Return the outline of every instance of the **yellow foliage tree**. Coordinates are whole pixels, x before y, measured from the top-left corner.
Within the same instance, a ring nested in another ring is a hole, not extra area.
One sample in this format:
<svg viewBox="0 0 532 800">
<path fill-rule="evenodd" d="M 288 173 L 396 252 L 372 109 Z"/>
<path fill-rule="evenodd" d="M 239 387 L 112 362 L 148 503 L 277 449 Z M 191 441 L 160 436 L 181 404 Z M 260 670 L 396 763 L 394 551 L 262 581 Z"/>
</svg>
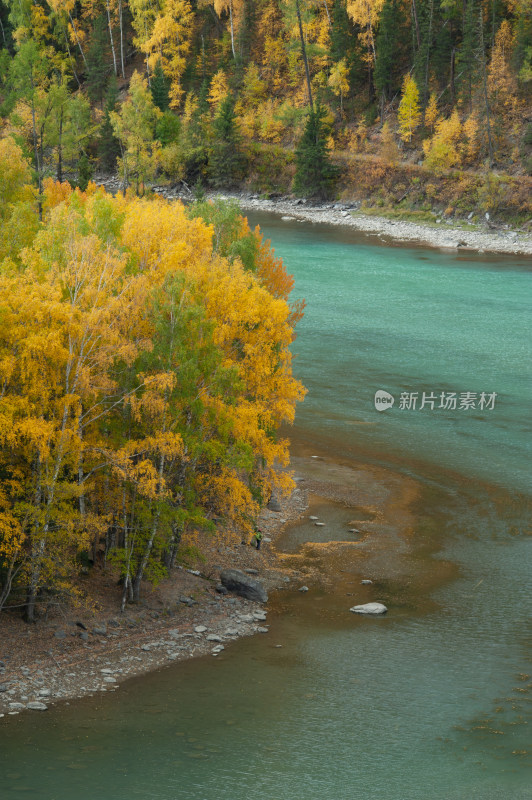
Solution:
<svg viewBox="0 0 532 800">
<path fill-rule="evenodd" d="M 286 300 L 293 282 L 257 232 L 251 233 L 244 219 L 237 219 L 235 238 L 246 238 L 255 256 L 251 272 L 238 257 L 227 258 L 218 251 L 213 227 L 189 217 L 181 204 L 106 196 L 103 191 L 71 192 L 50 185 L 43 227 L 21 255 L 22 270 L 6 260 L 0 269 L 1 325 L 0 332 L 0 551 L 0 606 L 7 600 L 14 582 L 26 592 L 26 618 L 35 619 L 37 600 L 49 590 L 72 594 L 77 555 L 90 550 L 96 555 L 102 535 L 124 578 L 123 599 L 138 599 L 143 579 L 158 580 L 173 563 L 183 537 L 194 537 L 194 531 L 212 526 L 211 516 L 221 517 L 241 534 L 251 535 L 260 497 L 266 497 L 272 485 L 284 491 L 294 484 L 274 467 L 288 463 L 287 441 L 276 437 L 279 424 L 293 420 L 296 403 L 305 392 L 292 373 L 290 345 L 302 305 L 289 306 Z"/>
<path fill-rule="evenodd" d="M 16 258 L 21 249 L 32 241 L 39 225 L 36 202 L 35 193 L 31 184 L 31 172 L 28 164 L 24 157 L 21 149 L 10 136 L 0 139 L 0 223 L 0 261 L 9 256 Z"/>
<path fill-rule="evenodd" d="M 398 111 L 399 132 L 402 140 L 406 142 L 410 142 L 412 138 L 414 130 L 418 127 L 421 121 L 421 112 L 419 104 L 419 93 L 416 82 L 412 77 L 407 75 L 403 83 L 402 95 Z"/>
<path fill-rule="evenodd" d="M 455 108 L 450 118 L 438 121 L 436 125 L 436 130 L 433 138 L 423 141 L 423 147 L 425 154 L 425 165 L 436 172 L 442 172 L 459 164 L 461 159 L 461 152 L 460 154 L 461 143 L 462 127 L 458 112 Z"/>
<path fill-rule="evenodd" d="M 365 60 L 369 63 L 374 65 L 376 61 L 375 36 L 375 31 L 377 27 L 385 0 L 347 0 L 347 12 L 354 23 L 360 26 L 359 39 L 366 49 Z"/>
<path fill-rule="evenodd" d="M 191 45 L 191 38 L 193 30 L 193 13 L 189 0 L 164 0 L 160 11 L 155 18 L 150 36 L 145 41 L 143 47 L 148 56 L 149 67 L 152 71 L 160 59 L 163 70 L 170 80 L 170 105 L 175 108 L 180 105 L 183 94 L 181 80 L 187 64 L 187 58 Z"/>
<path fill-rule="evenodd" d="M 349 91 L 349 83 L 348 79 L 349 69 L 346 62 L 346 59 L 342 59 L 331 68 L 328 80 L 328 84 L 331 88 L 336 96 L 340 96 L 340 106 L 341 112 L 343 115 L 343 95 Z"/>
<path fill-rule="evenodd" d="M 213 110 L 216 110 L 222 101 L 227 95 L 229 90 L 227 76 L 224 70 L 220 68 L 212 78 L 208 99 Z"/>
</svg>

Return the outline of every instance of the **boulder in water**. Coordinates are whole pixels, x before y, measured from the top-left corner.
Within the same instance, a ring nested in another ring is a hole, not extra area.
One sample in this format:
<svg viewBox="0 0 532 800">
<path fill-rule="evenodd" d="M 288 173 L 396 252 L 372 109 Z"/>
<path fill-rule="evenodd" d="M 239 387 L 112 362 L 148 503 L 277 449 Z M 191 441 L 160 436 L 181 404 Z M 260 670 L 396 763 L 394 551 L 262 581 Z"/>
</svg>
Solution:
<svg viewBox="0 0 532 800">
<path fill-rule="evenodd" d="M 381 603 L 374 602 L 364 604 L 355 606 L 350 609 L 351 612 L 360 614 L 371 615 L 380 615 L 385 614 L 388 610 L 386 606 Z"/>
</svg>

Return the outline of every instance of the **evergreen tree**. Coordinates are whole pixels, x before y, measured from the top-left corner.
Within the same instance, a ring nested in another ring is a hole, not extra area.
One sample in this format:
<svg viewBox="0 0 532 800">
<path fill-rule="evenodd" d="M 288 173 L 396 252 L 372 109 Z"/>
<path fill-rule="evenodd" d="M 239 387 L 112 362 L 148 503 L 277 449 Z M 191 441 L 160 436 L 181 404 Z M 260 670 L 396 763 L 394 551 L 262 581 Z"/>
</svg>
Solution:
<svg viewBox="0 0 532 800">
<path fill-rule="evenodd" d="M 78 180 L 77 185 L 81 191 L 86 191 L 88 184 L 92 177 L 93 173 L 93 167 L 86 153 L 83 153 L 78 162 Z"/>
<path fill-rule="evenodd" d="M 110 118 L 110 114 L 115 111 L 118 97 L 118 88 L 116 76 L 113 74 L 110 78 L 106 98 L 104 118 L 100 129 L 100 133 L 98 143 L 98 155 L 100 163 L 103 169 L 112 173 L 116 168 L 116 161 L 121 152 L 119 141 L 115 135 L 114 131 Z"/>
<path fill-rule="evenodd" d="M 478 68 L 476 56 L 476 52 L 478 49 L 478 27 L 479 9 L 478 0 L 467 0 L 463 20 L 463 25 L 462 44 L 458 55 L 459 71 L 461 79 L 462 94 L 467 101 L 470 113 L 472 111 L 473 105 L 473 89 L 475 86 L 478 74 Z"/>
<path fill-rule="evenodd" d="M 334 62 L 337 62 L 344 58 L 352 56 L 353 47 L 352 26 L 349 18 L 344 0 L 334 0 L 333 6 L 331 12 L 331 22 L 330 39 L 331 43 L 330 50 L 331 57 Z"/>
<path fill-rule="evenodd" d="M 156 124 L 156 138 L 161 144 L 164 147 L 178 141 L 180 130 L 180 122 L 178 117 L 170 111 L 165 111 Z"/>
<path fill-rule="evenodd" d="M 421 101 L 421 105 L 424 110 L 428 102 L 429 94 L 429 80 L 430 68 L 434 45 L 434 33 L 436 25 L 436 17 L 438 13 L 439 3 L 435 3 L 435 0 L 426 0 L 418 5 L 419 37 L 420 35 L 419 46 L 414 57 L 414 71 L 416 83 L 420 90 Z"/>
<path fill-rule="evenodd" d="M 108 47 L 108 40 L 107 23 L 104 16 L 100 15 L 95 19 L 89 45 L 86 56 L 87 64 L 86 84 L 87 92 L 92 103 L 102 104 L 105 96 L 107 81 L 107 77 L 109 70 L 107 63 Z"/>
<path fill-rule="evenodd" d="M 309 112 L 304 132 L 296 150 L 296 163 L 297 167 L 294 182 L 294 191 L 297 195 L 315 197 L 323 199 L 331 195 L 339 171 L 330 161 L 327 143 L 327 132 L 324 122 L 326 111 L 319 105 Z"/>
<path fill-rule="evenodd" d="M 375 87 L 381 102 L 381 125 L 383 121 L 384 102 L 391 97 L 392 93 L 397 87 L 397 80 L 396 73 L 401 45 L 400 41 L 402 22 L 401 11 L 398 0 L 385 0 L 380 19 L 379 30 L 376 39 L 376 62 L 374 76 Z"/>
<path fill-rule="evenodd" d="M 159 60 L 156 65 L 154 72 L 151 78 L 150 88 L 154 105 L 164 112 L 168 110 L 170 101 L 169 92 L 169 82 L 164 74 L 160 60 Z"/>
<path fill-rule="evenodd" d="M 217 114 L 213 122 L 213 131 L 214 139 L 210 159 L 211 178 L 215 186 L 231 185 L 243 177 L 244 167 L 244 156 L 242 151 L 240 134 L 238 129 L 234 107 L 235 103 L 231 95 L 227 95 L 221 103 Z"/>
</svg>

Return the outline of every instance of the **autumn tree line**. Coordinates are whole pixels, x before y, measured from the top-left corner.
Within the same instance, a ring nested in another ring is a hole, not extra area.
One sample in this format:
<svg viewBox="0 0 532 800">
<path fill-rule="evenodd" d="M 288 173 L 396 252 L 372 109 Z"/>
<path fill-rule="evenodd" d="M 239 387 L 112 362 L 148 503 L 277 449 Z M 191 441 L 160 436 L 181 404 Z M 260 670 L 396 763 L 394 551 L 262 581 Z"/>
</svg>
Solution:
<svg viewBox="0 0 532 800">
<path fill-rule="evenodd" d="M 281 492 L 293 485 L 287 474 L 277 469 L 288 460 L 287 442 L 278 432 L 280 423 L 292 421 L 296 404 L 305 390 L 292 374 L 290 347 L 303 302 L 287 303 L 293 281 L 258 230 L 251 230 L 234 206 L 197 202 L 188 207 L 158 199 L 106 195 L 91 182 L 85 192 L 45 177 L 40 198 L 24 153 L 11 137 L 0 139 L 0 499 L 0 609 L 20 607 L 32 622 L 39 607 L 82 596 L 78 575 L 95 564 L 111 564 L 122 582 L 122 605 L 139 599 L 143 581 L 157 582 L 177 563 L 196 558 L 199 534 L 251 539 L 259 509 L 274 489 Z"/>
<path fill-rule="evenodd" d="M 119 170 L 124 186 L 132 186 L 140 195 L 152 180 L 183 181 L 189 186 L 247 184 L 261 191 L 294 190 L 301 195 L 333 193 L 336 171 L 330 167 L 330 155 L 354 156 L 391 163 L 421 163 L 436 175 L 451 170 L 501 170 L 515 174 L 532 174 L 532 137 L 530 91 L 532 84 L 532 0 L 35 0 L 0 0 L 0 81 L 2 136 L 11 135 L 31 158 L 39 191 L 47 175 L 77 182 L 83 189 L 94 169 Z M 308 166 L 319 165 L 309 179 Z"/>
</svg>

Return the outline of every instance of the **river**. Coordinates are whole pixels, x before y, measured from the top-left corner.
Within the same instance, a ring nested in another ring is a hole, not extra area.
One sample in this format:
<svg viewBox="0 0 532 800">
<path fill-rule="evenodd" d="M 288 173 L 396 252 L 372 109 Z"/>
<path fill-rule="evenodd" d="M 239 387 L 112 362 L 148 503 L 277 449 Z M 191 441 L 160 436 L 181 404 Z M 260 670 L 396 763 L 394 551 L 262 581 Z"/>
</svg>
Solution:
<svg viewBox="0 0 532 800">
<path fill-rule="evenodd" d="M 531 298 L 530 260 L 439 252 L 413 247 L 387 246 L 352 232 L 261 216 L 256 217 L 297 280 L 294 294 L 307 298 L 307 309 L 294 346 L 297 373 L 309 390 L 293 431 L 296 468 L 318 454 L 323 469 L 359 470 L 368 464 L 377 483 L 409 482 L 418 492 L 411 508 L 409 575 L 398 569 L 396 578 L 362 590 L 356 568 L 345 564 L 350 597 L 322 591 L 279 593 L 272 601 L 270 634 L 235 643 L 220 656 L 181 664 L 124 684 L 118 692 L 51 708 L 46 714 L 13 716 L 0 732 L 0 775 L 3 800 L 24 796 L 44 800 L 338 800 L 531 800 L 532 775 L 526 710 L 530 697 L 530 455 L 529 326 Z M 386 600 L 390 610 L 384 618 L 367 619 L 348 613 L 358 598 Z M 395 398 L 391 409 L 376 411 L 374 396 L 381 389 Z"/>
</svg>

